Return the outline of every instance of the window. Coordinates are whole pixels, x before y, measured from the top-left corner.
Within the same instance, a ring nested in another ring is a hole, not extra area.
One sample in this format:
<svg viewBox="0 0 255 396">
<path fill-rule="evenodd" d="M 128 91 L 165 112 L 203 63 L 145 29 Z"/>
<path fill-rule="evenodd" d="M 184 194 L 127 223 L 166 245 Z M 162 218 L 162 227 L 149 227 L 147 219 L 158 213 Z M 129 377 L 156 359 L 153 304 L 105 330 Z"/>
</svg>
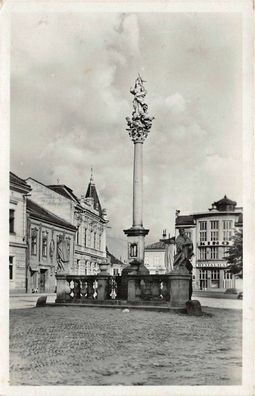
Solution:
<svg viewBox="0 0 255 396">
<path fill-rule="evenodd" d="M 94 249 L 96 249 L 96 232 L 94 232 L 94 236 L 93 245 Z"/>
<path fill-rule="evenodd" d="M 218 259 L 219 257 L 219 251 L 218 247 L 213 247 L 209 250 L 211 250 L 211 255 L 210 255 L 211 257 L 209 258 L 214 259 Z"/>
<path fill-rule="evenodd" d="M 80 259 L 77 259 L 76 268 L 76 272 L 79 276 L 80 272 Z"/>
<path fill-rule="evenodd" d="M 219 269 L 213 269 L 215 270 L 211 270 L 211 287 L 214 288 L 219 288 Z"/>
<path fill-rule="evenodd" d="M 213 220 L 215 221 L 211 221 L 211 241 L 218 241 L 219 239 L 219 221 Z"/>
<path fill-rule="evenodd" d="M 32 229 L 31 240 L 31 254 L 33 255 L 37 255 L 37 229 Z"/>
<path fill-rule="evenodd" d="M 186 231 L 188 232 L 185 232 L 187 237 L 188 237 L 190 240 L 192 236 L 192 232 L 190 231 Z"/>
<path fill-rule="evenodd" d="M 103 235 L 99 234 L 99 250 L 101 250 L 101 244 L 102 236 Z"/>
<path fill-rule="evenodd" d="M 87 228 L 85 228 L 84 233 L 84 245 L 86 248 L 87 244 Z"/>
<path fill-rule="evenodd" d="M 77 245 L 80 245 L 80 227 L 79 225 L 76 233 L 76 241 Z"/>
<path fill-rule="evenodd" d="M 206 260 L 207 258 L 207 249 L 205 248 L 200 248 L 199 251 L 199 259 L 202 260 Z"/>
<path fill-rule="evenodd" d="M 47 252 L 48 248 L 47 250 L 48 244 L 48 236 L 46 232 L 44 232 L 42 236 L 42 255 L 43 257 L 47 257 Z"/>
<path fill-rule="evenodd" d="M 14 233 L 14 215 L 15 211 L 12 209 L 10 209 L 9 212 L 9 231 L 10 233 Z"/>
<path fill-rule="evenodd" d="M 224 271 L 224 280 L 231 280 L 232 278 L 232 274 L 230 272 Z"/>
<path fill-rule="evenodd" d="M 207 239 L 207 222 L 205 221 L 201 221 L 199 222 L 200 236 L 200 242 L 205 242 Z"/>
<path fill-rule="evenodd" d="M 232 235 L 232 220 L 223 220 L 223 241 L 229 241 L 231 239 Z"/>
<path fill-rule="evenodd" d="M 199 286 L 200 290 L 206 290 L 208 286 L 208 271 L 204 269 L 200 269 L 202 270 L 199 270 Z"/>
<path fill-rule="evenodd" d="M 118 269 L 116 268 L 113 269 L 113 274 L 114 276 L 118 276 Z"/>
<path fill-rule="evenodd" d="M 219 228 L 219 221 L 218 220 L 214 220 L 212 221 L 211 222 L 211 229 L 218 230 Z"/>
<path fill-rule="evenodd" d="M 14 259 L 13 261 L 14 257 L 13 256 L 9 256 L 9 280 L 14 280 Z"/>
</svg>

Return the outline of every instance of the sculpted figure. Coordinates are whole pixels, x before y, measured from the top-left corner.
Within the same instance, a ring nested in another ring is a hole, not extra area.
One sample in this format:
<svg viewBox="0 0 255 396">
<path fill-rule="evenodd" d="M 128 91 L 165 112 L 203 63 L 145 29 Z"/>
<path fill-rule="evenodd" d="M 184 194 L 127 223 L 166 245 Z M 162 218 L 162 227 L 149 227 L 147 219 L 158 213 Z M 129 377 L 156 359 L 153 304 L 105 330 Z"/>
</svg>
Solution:
<svg viewBox="0 0 255 396">
<path fill-rule="evenodd" d="M 129 134 L 133 140 L 142 140 L 142 141 L 146 138 L 149 131 L 152 125 L 152 121 L 155 117 L 150 117 L 147 112 L 148 110 L 148 106 L 145 102 L 145 97 L 147 93 L 146 88 L 145 90 L 143 83 L 145 82 L 139 74 L 135 82 L 134 88 L 131 88 L 130 91 L 134 96 L 133 103 L 133 107 L 132 118 L 126 117 L 128 128 Z"/>
<path fill-rule="evenodd" d="M 67 241 L 65 240 L 63 235 L 59 235 L 59 239 L 57 245 L 57 272 L 66 272 L 66 266 L 69 261 L 69 250 Z"/>
<path fill-rule="evenodd" d="M 192 265 L 190 261 L 191 256 L 192 258 L 193 252 L 193 244 L 189 237 L 185 234 L 185 232 L 184 228 L 180 228 L 179 231 L 179 235 L 176 239 L 176 254 L 174 257 L 174 261 L 173 265 L 174 269 L 179 269 L 184 268 L 186 267 L 190 273 L 192 270 Z"/>
</svg>

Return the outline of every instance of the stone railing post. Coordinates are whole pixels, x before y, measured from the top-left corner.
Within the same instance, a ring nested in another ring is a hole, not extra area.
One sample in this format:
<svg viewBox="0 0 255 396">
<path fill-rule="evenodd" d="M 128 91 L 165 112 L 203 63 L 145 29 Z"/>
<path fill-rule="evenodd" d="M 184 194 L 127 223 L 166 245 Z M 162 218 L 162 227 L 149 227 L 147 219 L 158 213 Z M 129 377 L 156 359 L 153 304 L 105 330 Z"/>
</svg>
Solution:
<svg viewBox="0 0 255 396">
<path fill-rule="evenodd" d="M 191 276 L 185 267 L 184 269 L 180 270 L 174 270 L 169 273 L 168 278 L 169 276 L 170 298 L 170 307 L 177 308 L 186 308 L 186 302 L 189 301 L 189 288 L 190 282 L 192 275 Z"/>
<path fill-rule="evenodd" d="M 133 279 L 129 278 L 128 281 L 128 301 L 135 301 L 136 299 L 136 279 Z"/>
<path fill-rule="evenodd" d="M 64 274 L 58 274 L 56 275 L 57 283 L 57 292 L 56 303 L 60 302 L 64 302 L 68 300 L 67 299 L 66 296 L 69 295 L 70 291 L 69 283 L 66 279 L 66 275 Z"/>
<path fill-rule="evenodd" d="M 110 274 L 109 274 L 107 270 L 108 270 L 110 264 L 109 259 L 104 259 L 99 265 L 100 269 L 100 273 L 97 276 L 98 287 L 97 292 L 98 293 L 97 298 L 98 300 L 102 301 L 107 299 L 108 291 L 108 283 Z"/>
<path fill-rule="evenodd" d="M 104 275 L 99 274 L 97 277 L 98 286 L 97 291 L 98 294 L 97 297 L 98 300 L 102 301 L 107 299 L 108 292 L 108 288 L 109 274 L 102 274 Z"/>
</svg>

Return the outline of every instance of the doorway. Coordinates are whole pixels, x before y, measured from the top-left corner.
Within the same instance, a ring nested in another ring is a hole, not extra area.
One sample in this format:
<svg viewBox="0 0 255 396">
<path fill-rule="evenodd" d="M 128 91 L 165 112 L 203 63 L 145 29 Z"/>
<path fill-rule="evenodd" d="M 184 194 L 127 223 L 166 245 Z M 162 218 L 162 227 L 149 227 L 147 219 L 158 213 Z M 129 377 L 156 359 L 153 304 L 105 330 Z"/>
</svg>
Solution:
<svg viewBox="0 0 255 396">
<path fill-rule="evenodd" d="M 40 269 L 39 286 L 39 293 L 43 293 L 45 292 L 46 276 L 46 271 L 48 271 L 44 269 Z"/>
</svg>

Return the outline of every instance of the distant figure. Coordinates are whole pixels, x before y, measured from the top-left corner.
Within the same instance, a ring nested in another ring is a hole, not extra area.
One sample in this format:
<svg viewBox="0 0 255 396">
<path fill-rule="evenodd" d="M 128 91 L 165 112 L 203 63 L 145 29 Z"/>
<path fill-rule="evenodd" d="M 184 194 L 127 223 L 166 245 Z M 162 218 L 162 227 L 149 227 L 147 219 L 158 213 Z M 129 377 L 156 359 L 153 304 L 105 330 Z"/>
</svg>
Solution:
<svg viewBox="0 0 255 396">
<path fill-rule="evenodd" d="M 66 265 L 69 261 L 69 250 L 67 241 L 65 240 L 63 235 L 59 235 L 59 239 L 57 245 L 57 264 L 58 264 L 57 268 L 57 272 L 66 272 Z"/>
</svg>

